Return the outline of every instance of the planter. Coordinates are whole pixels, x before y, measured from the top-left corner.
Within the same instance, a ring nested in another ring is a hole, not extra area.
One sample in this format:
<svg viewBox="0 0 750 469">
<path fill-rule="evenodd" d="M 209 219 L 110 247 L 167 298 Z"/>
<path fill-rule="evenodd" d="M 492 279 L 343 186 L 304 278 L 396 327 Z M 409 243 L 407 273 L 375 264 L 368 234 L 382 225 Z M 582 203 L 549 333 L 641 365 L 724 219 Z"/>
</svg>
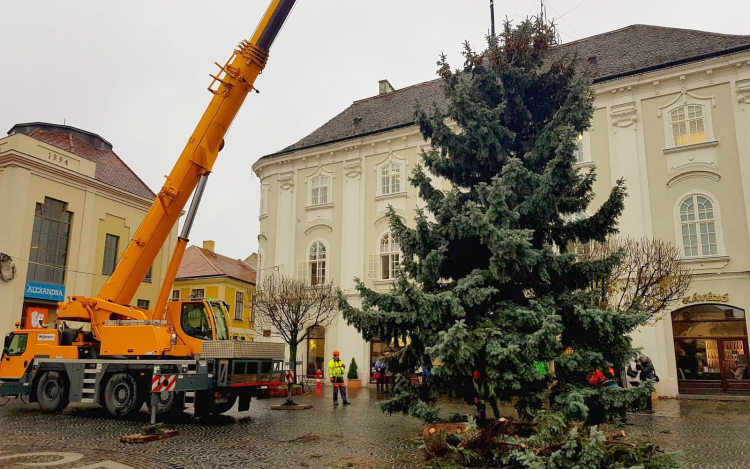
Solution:
<svg viewBox="0 0 750 469">
<path fill-rule="evenodd" d="M 300 386 L 293 386 L 292 389 L 292 396 L 302 395 L 302 387 Z"/>
<path fill-rule="evenodd" d="M 348 384 L 346 385 L 350 388 L 362 388 L 361 379 L 348 379 Z"/>
<path fill-rule="evenodd" d="M 288 395 L 288 390 L 285 388 L 281 389 L 277 388 L 269 388 L 269 393 L 270 397 L 287 397 Z"/>
</svg>

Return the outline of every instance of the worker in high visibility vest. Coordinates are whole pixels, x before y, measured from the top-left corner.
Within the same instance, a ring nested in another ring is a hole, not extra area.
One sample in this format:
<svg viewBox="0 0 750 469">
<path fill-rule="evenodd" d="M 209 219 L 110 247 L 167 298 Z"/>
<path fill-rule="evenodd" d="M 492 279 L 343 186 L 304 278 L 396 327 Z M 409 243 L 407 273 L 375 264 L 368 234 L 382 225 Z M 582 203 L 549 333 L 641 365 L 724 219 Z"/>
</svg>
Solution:
<svg viewBox="0 0 750 469">
<path fill-rule="evenodd" d="M 351 403 L 347 400 L 346 389 L 344 379 L 345 366 L 339 357 L 340 355 L 338 350 L 333 351 L 333 358 L 329 363 L 329 376 L 330 380 L 333 385 L 333 405 L 338 407 L 338 394 L 340 391 L 344 405 L 348 405 Z"/>
</svg>

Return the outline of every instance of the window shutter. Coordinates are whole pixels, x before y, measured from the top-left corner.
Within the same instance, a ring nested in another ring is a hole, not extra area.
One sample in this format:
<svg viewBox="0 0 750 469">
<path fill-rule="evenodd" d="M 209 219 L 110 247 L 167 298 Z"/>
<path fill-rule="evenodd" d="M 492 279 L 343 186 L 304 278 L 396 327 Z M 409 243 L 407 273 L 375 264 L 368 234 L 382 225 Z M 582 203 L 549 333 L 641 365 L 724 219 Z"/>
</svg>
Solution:
<svg viewBox="0 0 750 469">
<path fill-rule="evenodd" d="M 297 264 L 297 278 L 306 282 L 306 283 L 310 281 L 307 278 L 306 274 L 307 270 L 306 268 L 307 266 L 307 262 L 303 261 L 298 261 Z"/>
<path fill-rule="evenodd" d="M 378 279 L 378 254 L 370 254 L 369 257 L 368 270 L 368 274 L 367 278 L 374 280 Z"/>
</svg>

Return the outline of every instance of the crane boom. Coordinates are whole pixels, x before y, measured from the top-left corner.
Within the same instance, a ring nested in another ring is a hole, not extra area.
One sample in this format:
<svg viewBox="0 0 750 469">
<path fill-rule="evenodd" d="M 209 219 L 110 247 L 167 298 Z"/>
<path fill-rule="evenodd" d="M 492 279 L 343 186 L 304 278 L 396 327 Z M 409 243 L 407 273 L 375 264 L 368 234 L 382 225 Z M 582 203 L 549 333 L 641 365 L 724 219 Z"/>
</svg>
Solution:
<svg viewBox="0 0 750 469">
<path fill-rule="evenodd" d="M 115 270 L 96 297 L 102 300 L 121 305 L 129 305 L 142 281 L 165 242 L 202 175 L 210 172 L 219 152 L 223 146 L 223 139 L 256 79 L 265 66 L 270 48 L 296 0 L 273 0 L 267 10 L 250 41 L 243 41 L 214 79 L 208 90 L 215 94 L 212 99 L 150 209 L 128 246 Z M 211 88 L 216 82 L 220 83 L 217 90 Z"/>
</svg>

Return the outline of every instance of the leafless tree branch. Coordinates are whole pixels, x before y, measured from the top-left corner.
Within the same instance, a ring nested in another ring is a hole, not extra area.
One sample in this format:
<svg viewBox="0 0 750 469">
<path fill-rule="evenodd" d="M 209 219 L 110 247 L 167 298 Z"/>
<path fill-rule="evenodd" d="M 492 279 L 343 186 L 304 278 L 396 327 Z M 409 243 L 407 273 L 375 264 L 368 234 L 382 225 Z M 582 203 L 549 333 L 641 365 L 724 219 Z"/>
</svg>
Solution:
<svg viewBox="0 0 750 469">
<path fill-rule="evenodd" d="M 611 275 L 592 286 L 600 295 L 601 306 L 620 311 L 637 309 L 647 314 L 648 318 L 647 323 L 657 322 L 667 309 L 681 299 L 688 290 L 691 282 L 691 270 L 682 263 L 679 249 L 664 240 L 643 238 L 639 240 L 628 238 L 611 238 L 604 242 L 595 242 L 573 245 L 573 252 L 583 261 L 604 260 L 620 253 L 622 260 L 612 271 Z"/>
</svg>

